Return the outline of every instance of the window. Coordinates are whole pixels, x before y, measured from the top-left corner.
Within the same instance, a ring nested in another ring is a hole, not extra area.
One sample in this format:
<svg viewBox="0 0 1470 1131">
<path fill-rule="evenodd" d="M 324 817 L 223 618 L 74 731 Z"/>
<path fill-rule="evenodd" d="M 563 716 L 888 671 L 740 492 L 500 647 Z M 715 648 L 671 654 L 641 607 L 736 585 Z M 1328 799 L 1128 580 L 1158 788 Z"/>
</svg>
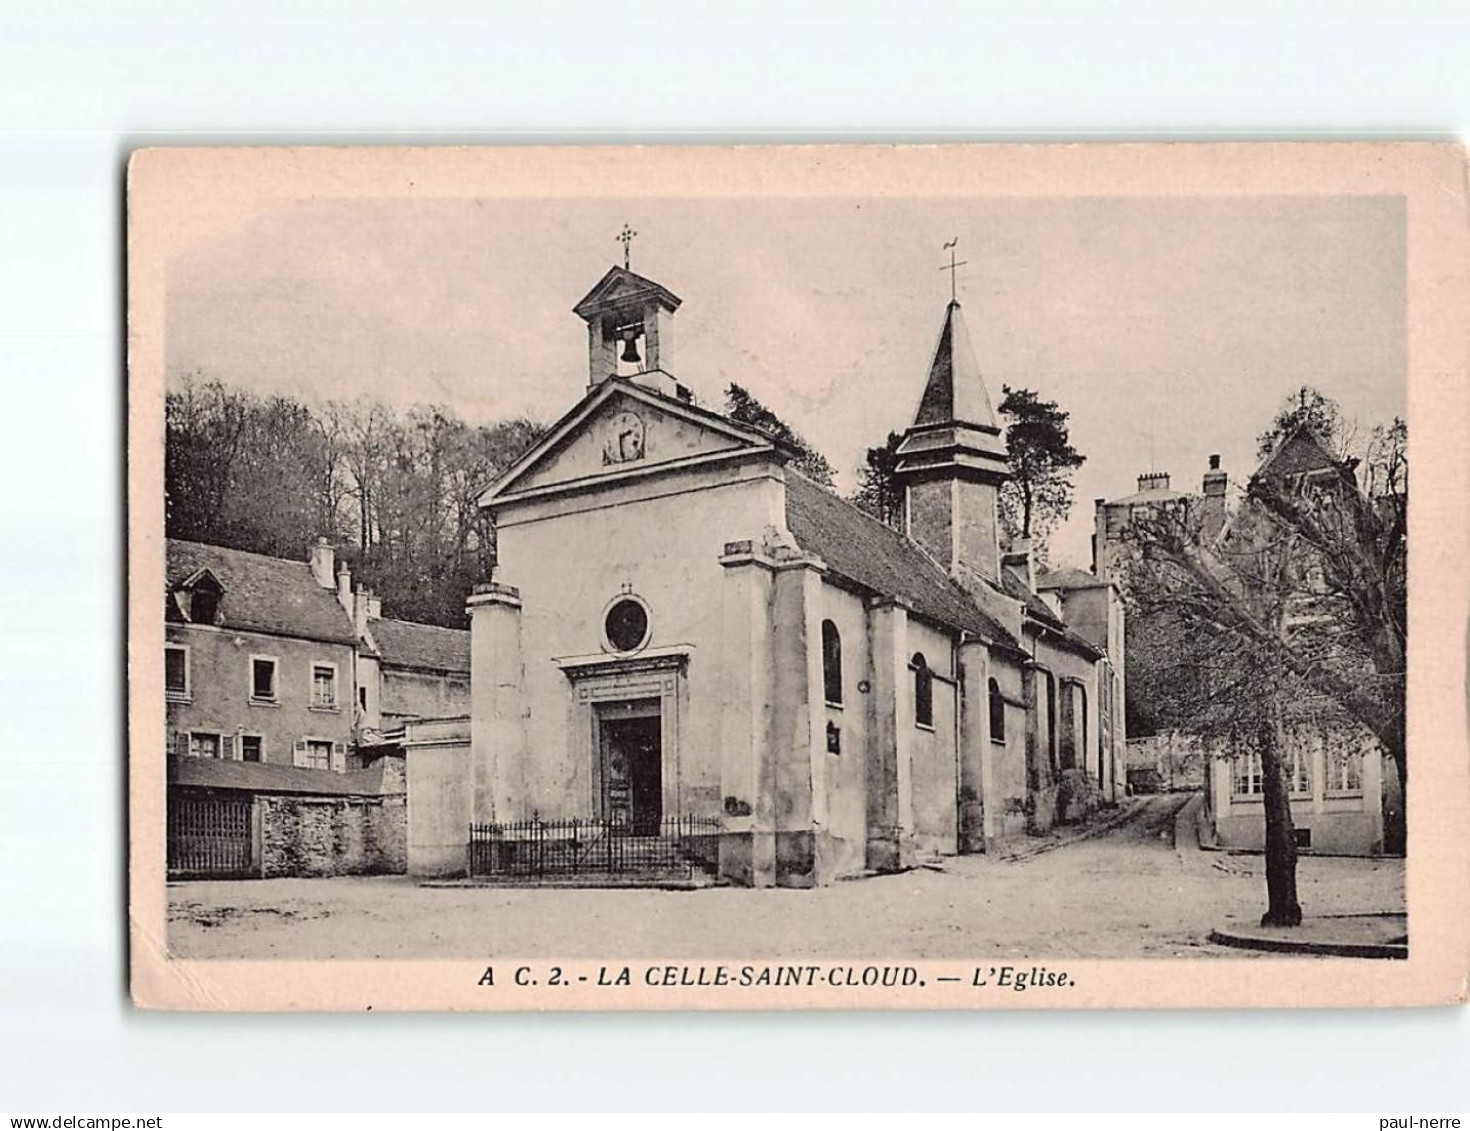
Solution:
<svg viewBox="0 0 1470 1131">
<path fill-rule="evenodd" d="M 1289 760 L 1290 790 L 1292 794 L 1311 794 L 1310 763 L 1311 759 L 1310 750 L 1304 749 L 1300 743 L 1293 745 Z"/>
<path fill-rule="evenodd" d="M 222 746 L 221 735 L 217 733 L 199 732 L 191 732 L 189 736 L 189 754 L 195 757 L 219 759 L 222 755 Z"/>
<path fill-rule="evenodd" d="M 241 760 L 247 762 L 263 762 L 263 738 L 259 735 L 241 735 Z"/>
<path fill-rule="evenodd" d="M 331 769 L 331 760 L 333 743 L 329 740 L 305 739 L 298 743 L 295 755 L 295 766 L 326 770 Z"/>
<path fill-rule="evenodd" d="M 826 746 L 828 754 L 841 755 L 841 731 L 839 726 L 835 721 L 829 720 L 826 726 Z"/>
<path fill-rule="evenodd" d="M 911 660 L 911 666 L 914 672 L 914 708 L 916 725 L 932 729 L 933 724 L 933 676 L 923 654 L 919 652 L 914 654 Z"/>
<path fill-rule="evenodd" d="M 627 596 L 614 601 L 606 612 L 604 620 L 604 634 L 606 642 L 610 649 L 617 652 L 632 652 L 642 647 L 648 639 L 650 623 L 647 609 L 639 599 Z"/>
<path fill-rule="evenodd" d="M 833 621 L 825 619 L 822 623 L 822 643 L 824 694 L 826 702 L 833 705 L 842 705 L 843 699 L 842 661 L 840 634 Z"/>
<path fill-rule="evenodd" d="M 1087 695 L 1085 686 L 1078 684 L 1077 692 L 1078 730 L 1080 734 L 1079 763 L 1084 769 L 1087 765 L 1089 749 L 1088 744 L 1088 712 Z"/>
<path fill-rule="evenodd" d="M 988 698 L 990 737 L 992 742 L 1001 743 L 1006 742 L 1005 727 L 1005 700 L 998 683 L 996 679 L 990 678 L 988 686 Z"/>
<path fill-rule="evenodd" d="M 314 663 L 312 669 L 311 707 L 315 709 L 336 710 L 338 706 L 337 695 L 337 668 L 335 664 L 325 663 Z"/>
<path fill-rule="evenodd" d="M 187 645 L 165 644 L 165 691 L 167 699 L 184 700 L 190 699 L 189 651 Z"/>
<path fill-rule="evenodd" d="M 1347 750 L 1340 747 L 1333 747 L 1328 750 L 1326 762 L 1327 779 L 1325 784 L 1326 792 L 1333 794 L 1360 794 L 1362 790 L 1362 756 L 1359 750 Z"/>
<path fill-rule="evenodd" d="M 1237 796 L 1255 796 L 1263 794 L 1263 779 L 1261 758 L 1258 752 L 1251 752 L 1247 754 L 1236 755 L 1232 763 L 1232 795 Z"/>
<path fill-rule="evenodd" d="M 360 709 L 365 712 L 368 710 L 368 693 L 366 685 L 358 687 L 358 700 Z"/>
<path fill-rule="evenodd" d="M 200 584 L 190 591 L 189 604 L 189 616 L 191 621 L 197 624 L 213 625 L 217 622 L 218 610 L 221 591 L 206 582 Z"/>
<path fill-rule="evenodd" d="M 278 661 L 274 657 L 252 656 L 250 660 L 251 670 L 250 698 L 254 701 L 265 702 L 274 702 L 278 699 L 276 682 Z"/>
</svg>

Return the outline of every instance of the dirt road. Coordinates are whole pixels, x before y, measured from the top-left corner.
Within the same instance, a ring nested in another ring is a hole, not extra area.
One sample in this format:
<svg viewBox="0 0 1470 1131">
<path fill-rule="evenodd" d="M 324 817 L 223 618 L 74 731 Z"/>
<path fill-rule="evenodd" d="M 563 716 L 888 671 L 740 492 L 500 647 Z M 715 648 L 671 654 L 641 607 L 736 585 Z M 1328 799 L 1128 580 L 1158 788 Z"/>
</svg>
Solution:
<svg viewBox="0 0 1470 1131">
<path fill-rule="evenodd" d="M 185 957 L 464 958 L 539 953 L 571 958 L 611 954 L 654 957 L 895 957 L 1110 958 L 1208 954 L 1241 958 L 1204 940 L 1210 929 L 1230 916 L 1258 916 L 1264 900 L 1263 862 L 1259 857 L 1228 856 L 1173 842 L 1175 818 L 1187 795 L 1149 797 L 1119 826 L 1102 835 L 1013 862 L 982 856 L 948 858 L 942 872 L 927 869 L 845 882 L 817 890 L 711 888 L 697 891 L 472 889 L 423 888 L 407 877 L 386 877 L 182 883 L 169 886 L 171 950 Z M 1301 901 L 1310 914 L 1402 909 L 1403 861 L 1303 857 L 1299 870 Z"/>
</svg>

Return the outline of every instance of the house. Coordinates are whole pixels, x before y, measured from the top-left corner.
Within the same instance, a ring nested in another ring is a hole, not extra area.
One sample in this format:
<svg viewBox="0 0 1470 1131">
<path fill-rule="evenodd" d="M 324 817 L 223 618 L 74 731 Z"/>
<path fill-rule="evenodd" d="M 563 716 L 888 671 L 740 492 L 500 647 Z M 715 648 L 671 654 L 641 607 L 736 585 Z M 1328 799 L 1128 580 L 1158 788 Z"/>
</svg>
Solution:
<svg viewBox="0 0 1470 1131">
<path fill-rule="evenodd" d="M 406 723 L 428 713 L 468 713 L 468 633 L 382 618 L 378 599 L 365 589 L 352 589 L 350 573 L 323 539 L 300 562 L 177 539 L 167 541 L 164 668 L 168 747 L 169 870 L 174 877 L 306 875 L 405 870 L 407 814 L 401 734 Z"/>
<path fill-rule="evenodd" d="M 672 320 L 682 301 L 661 284 L 614 266 L 574 309 L 586 326 L 589 359 L 585 392 L 548 433 L 480 496 L 498 529 L 495 575 L 471 597 L 470 743 L 456 748 L 453 734 L 426 735 L 433 757 L 408 756 L 410 871 L 460 871 L 466 862 L 462 820 L 502 829 L 517 821 L 565 820 L 604 838 L 656 839 L 672 820 L 694 819 L 713 833 L 707 860 L 728 883 L 801 887 L 911 865 L 927 855 L 983 850 L 1004 838 L 1045 829 L 1121 794 L 1121 661 L 1107 651 L 1122 610 L 1080 586 L 1039 587 L 1028 546 L 1002 554 L 995 495 L 1008 473 L 1005 445 L 957 302 L 949 303 L 928 369 L 911 384 L 919 403 L 898 453 L 906 500 L 905 532 L 897 532 L 795 472 L 782 442 L 699 406 L 674 369 Z M 1086 608 L 1085 629 L 1067 618 Z"/>
<path fill-rule="evenodd" d="M 167 544 L 164 657 L 167 728 L 172 755 L 344 772 L 354 740 L 357 636 L 339 598 L 331 548 L 324 543 L 312 547 L 309 560 L 295 561 L 171 538 Z"/>
</svg>

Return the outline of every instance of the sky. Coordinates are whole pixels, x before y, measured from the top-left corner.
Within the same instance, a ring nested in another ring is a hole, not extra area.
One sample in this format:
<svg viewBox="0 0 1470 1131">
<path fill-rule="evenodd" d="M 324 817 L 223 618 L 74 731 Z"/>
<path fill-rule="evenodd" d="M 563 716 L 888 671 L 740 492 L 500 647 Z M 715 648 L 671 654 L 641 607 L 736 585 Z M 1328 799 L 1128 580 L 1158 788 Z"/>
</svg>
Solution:
<svg viewBox="0 0 1470 1131">
<path fill-rule="evenodd" d="M 583 395 L 587 376 L 585 327 L 570 309 L 623 253 L 615 238 L 625 222 L 636 229 L 631 267 L 681 296 L 671 367 L 702 403 L 718 408 L 727 382 L 741 383 L 807 437 L 839 470 L 839 487 L 851 489 L 865 450 L 908 424 L 917 406 L 950 293 L 944 242 L 959 237 L 958 293 L 993 404 L 1005 385 L 1030 387 L 1070 412 L 1071 443 L 1088 458 L 1076 474 L 1073 510 L 1053 539 L 1053 561 L 1088 566 L 1093 498 L 1129 495 L 1145 470 L 1169 471 L 1176 488 L 1196 489 L 1212 452 L 1241 480 L 1254 465 L 1255 440 L 1284 400 L 1304 383 L 1319 388 L 1365 429 L 1405 413 L 1405 212 L 1401 197 L 1118 197 L 922 199 L 399 199 L 279 202 L 224 216 L 169 263 L 166 370 L 174 383 L 190 373 L 267 393 L 288 393 L 313 400 L 377 397 L 398 404 L 439 403 L 476 423 L 519 414 L 554 421 Z"/>
</svg>

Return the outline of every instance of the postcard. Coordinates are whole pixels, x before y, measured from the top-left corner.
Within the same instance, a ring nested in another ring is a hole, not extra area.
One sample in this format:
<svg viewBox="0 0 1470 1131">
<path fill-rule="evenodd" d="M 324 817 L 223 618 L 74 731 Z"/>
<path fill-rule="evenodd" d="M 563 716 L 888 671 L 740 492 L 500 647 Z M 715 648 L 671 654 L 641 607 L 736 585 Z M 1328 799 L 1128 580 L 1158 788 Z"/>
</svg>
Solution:
<svg viewBox="0 0 1470 1131">
<path fill-rule="evenodd" d="M 1452 144 L 1221 144 L 208 148 L 142 149 L 128 166 L 128 514 L 131 971 L 140 1006 L 188 1010 L 883 1009 L 1418 1005 L 1463 1002 L 1470 963 L 1470 761 L 1467 757 L 1467 221 L 1464 152 Z"/>
</svg>

